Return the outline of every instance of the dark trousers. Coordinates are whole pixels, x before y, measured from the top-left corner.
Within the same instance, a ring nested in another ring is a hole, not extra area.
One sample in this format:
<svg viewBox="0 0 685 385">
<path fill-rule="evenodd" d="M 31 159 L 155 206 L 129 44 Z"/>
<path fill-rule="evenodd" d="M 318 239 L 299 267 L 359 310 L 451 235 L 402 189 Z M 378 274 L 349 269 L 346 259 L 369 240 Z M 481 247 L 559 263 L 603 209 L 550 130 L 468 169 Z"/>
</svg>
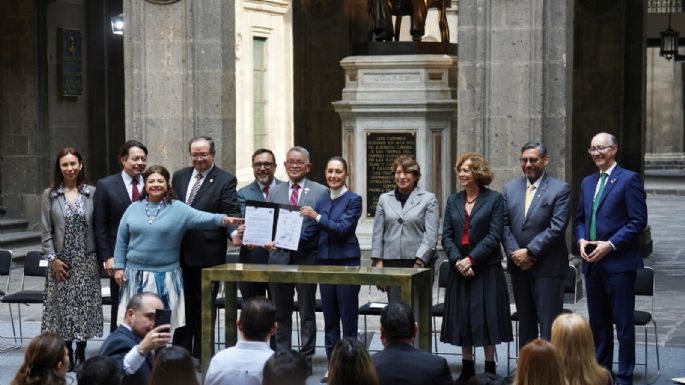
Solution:
<svg viewBox="0 0 685 385">
<path fill-rule="evenodd" d="M 325 348 L 327 357 L 329 360 L 334 346 L 340 338 L 341 329 L 340 325 L 342 321 L 342 327 L 343 337 L 348 337 L 357 338 L 358 324 L 359 293 L 360 289 L 360 285 L 340 285 L 320 284 L 320 288 L 324 319 Z M 319 260 L 319 265 L 350 266 L 360 266 L 360 258 L 345 258 L 347 259 Z"/>
<path fill-rule="evenodd" d="M 269 284 L 264 282 L 239 282 L 238 284 L 243 300 L 246 300 L 253 297 L 267 297 L 271 298 L 269 292 Z M 244 245 L 241 249 L 239 259 L 240 263 L 252 264 L 268 264 L 269 253 L 264 248 L 259 247 L 250 252 Z"/>
<path fill-rule="evenodd" d="M 315 300 L 317 284 L 270 283 L 269 285 L 273 301 L 276 307 L 276 321 L 277 325 L 276 342 L 276 351 L 289 350 L 292 346 L 291 338 L 292 334 L 292 316 L 294 301 L 294 293 L 297 289 L 297 294 L 300 319 L 300 330 L 302 345 L 299 350 L 306 356 L 310 357 L 314 355 L 316 343 L 316 333 Z"/>
<path fill-rule="evenodd" d="M 393 268 L 397 267 L 408 268 L 413 268 L 416 259 L 383 259 L 383 267 L 389 267 Z M 387 288 L 388 303 L 402 302 L 401 293 L 401 288 L 396 286 L 392 286 Z M 434 273 L 433 275 L 434 268 L 437 258 L 432 258 L 424 267 L 431 269 L 431 285 L 433 282 Z"/>
<path fill-rule="evenodd" d="M 202 325 L 201 306 L 201 270 L 205 267 L 197 266 L 187 266 L 181 261 L 183 282 L 184 286 L 185 308 L 186 325 L 175 330 L 172 344 L 183 347 L 191 353 L 194 357 L 199 358 L 201 353 L 201 329 Z M 214 283 L 212 289 L 212 298 L 216 298 L 218 291 L 218 284 Z M 215 318 L 216 314 L 216 309 L 212 306 L 212 317 Z"/>
<path fill-rule="evenodd" d="M 119 293 L 120 289 L 117 283 L 113 278 L 109 278 L 110 286 L 111 308 L 111 312 L 110 333 L 115 331 L 118 327 L 118 319 L 119 297 L 120 299 Z M 126 311 L 123 308 L 122 311 Z"/>
<path fill-rule="evenodd" d="M 616 384 L 633 384 L 633 374 L 635 363 L 635 341 L 634 310 L 635 306 L 634 287 L 636 275 L 636 271 L 613 273 L 606 272 L 601 266 L 589 264 L 585 278 L 590 326 L 594 337 L 597 361 L 611 372 L 613 359 L 613 325 L 616 326 L 617 339 L 619 344 L 618 355 L 618 371 L 616 375 Z"/>
<path fill-rule="evenodd" d="M 516 270 L 511 272 L 511 277 L 516 307 L 519 318 L 519 350 L 529 342 L 539 337 L 549 341 L 551 337 L 551 329 L 554 319 L 561 313 L 563 306 L 563 276 L 555 277 L 534 277 L 523 271 Z"/>
</svg>

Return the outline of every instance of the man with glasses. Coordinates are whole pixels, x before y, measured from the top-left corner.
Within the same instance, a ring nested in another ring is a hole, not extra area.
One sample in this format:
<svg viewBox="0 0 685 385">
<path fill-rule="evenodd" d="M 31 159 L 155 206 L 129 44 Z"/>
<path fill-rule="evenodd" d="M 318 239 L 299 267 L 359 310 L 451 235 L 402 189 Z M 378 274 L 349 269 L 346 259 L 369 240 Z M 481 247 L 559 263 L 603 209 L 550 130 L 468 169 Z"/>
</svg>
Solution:
<svg viewBox="0 0 685 385">
<path fill-rule="evenodd" d="M 210 136 L 197 136 L 189 141 L 189 152 L 192 166 L 175 172 L 172 179 L 172 186 L 179 200 L 198 210 L 235 216 L 240 214 L 236 192 L 236 177 L 215 165 L 215 144 Z M 225 263 L 228 233 L 224 227 L 213 230 L 194 230 L 186 232 L 182 241 L 180 262 L 184 283 L 186 326 L 176 330 L 173 344 L 182 346 L 198 358 L 200 354 L 201 306 L 201 269 Z M 212 289 L 215 297 L 219 287 L 215 285 Z"/>
<path fill-rule="evenodd" d="M 615 325 L 618 343 L 618 368 L 614 383 L 622 385 L 633 383 L 633 373 L 635 364 L 634 287 L 637 269 L 643 266 L 642 256 L 640 252 L 639 236 L 647 224 L 646 196 L 640 175 L 620 167 L 615 160 L 618 149 L 616 137 L 604 132 L 594 135 L 588 152 L 599 171 L 582 180 L 578 207 L 573 226 L 573 231 L 582 259 L 582 271 L 585 277 L 589 318 L 589 322 L 593 333 L 598 363 L 612 371 L 613 353 L 613 325 Z"/>
<path fill-rule="evenodd" d="M 563 304 L 563 279 L 568 267 L 568 252 L 565 240 L 570 210 L 570 186 L 565 182 L 549 175 L 545 170 L 550 160 L 545 146 L 537 142 L 529 142 L 522 147 L 519 159 L 524 176 L 508 182 L 503 190 L 507 211 L 503 243 L 508 259 L 508 271 L 511 277 L 516 306 L 519 317 L 519 347 L 523 347 L 526 343 L 539 337 L 550 340 L 552 323 L 557 315 L 561 313 Z"/>
<path fill-rule="evenodd" d="M 269 197 L 272 189 L 283 182 L 274 177 L 277 166 L 275 157 L 272 151 L 268 149 L 260 148 L 255 151 L 252 157 L 252 162 L 253 172 L 255 179 L 252 183 L 242 188 L 238 192 L 238 198 L 242 215 L 243 217 L 245 213 L 245 203 L 247 200 L 260 201 L 266 201 Z M 239 263 L 248 263 L 267 264 L 269 259 L 269 252 L 262 247 L 257 247 L 249 245 L 242 245 L 240 250 Z M 244 300 L 257 296 L 266 297 L 268 292 L 268 283 L 248 282 L 240 282 L 239 285 L 242 296 Z M 234 245 L 241 246 L 240 235 L 231 233 Z"/>
<path fill-rule="evenodd" d="M 295 288 L 297 293 L 301 325 L 300 331 L 302 340 L 301 351 L 307 358 L 311 368 L 311 357 L 315 354 L 316 331 L 315 302 L 316 284 L 305 284 L 271 283 L 270 290 L 277 310 L 276 319 L 278 327 L 276 337 L 276 345 L 277 351 L 290 350 L 291 346 L 293 298 Z M 289 178 L 288 183 L 283 183 L 274 187 L 270 192 L 268 200 L 275 203 L 299 206 L 314 206 L 317 200 L 327 193 L 327 188 L 320 184 L 306 178 L 311 168 L 309 153 L 305 148 L 296 145 L 288 151 L 284 165 Z M 302 226 L 302 231 L 297 251 L 276 249 L 271 245 L 266 245 L 270 251 L 269 264 L 294 265 L 312 265 L 317 264 L 318 241 L 317 232 L 303 231 L 310 226 L 316 226 L 316 222 L 305 217 Z"/>
</svg>

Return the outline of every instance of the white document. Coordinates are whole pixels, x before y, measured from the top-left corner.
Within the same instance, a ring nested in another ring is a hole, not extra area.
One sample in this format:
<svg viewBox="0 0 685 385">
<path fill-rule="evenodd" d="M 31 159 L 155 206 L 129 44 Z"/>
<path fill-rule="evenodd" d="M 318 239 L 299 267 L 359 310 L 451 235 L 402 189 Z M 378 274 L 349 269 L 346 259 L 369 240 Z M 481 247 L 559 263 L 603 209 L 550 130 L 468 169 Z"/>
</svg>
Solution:
<svg viewBox="0 0 685 385">
<path fill-rule="evenodd" d="M 246 206 L 245 211 L 245 228 L 242 239 L 242 244 L 250 244 L 259 246 L 263 246 L 272 241 L 274 214 L 274 208 L 268 207 L 264 207 Z"/>
<path fill-rule="evenodd" d="M 673 378 L 672 381 L 673 381 L 680 384 L 685 384 L 685 377 L 681 377 L 679 378 Z"/>
<path fill-rule="evenodd" d="M 302 216 L 300 215 L 299 211 L 291 211 L 283 209 L 279 209 L 276 234 L 275 239 L 275 245 L 278 247 L 290 250 L 297 250 L 299 242 L 303 220 Z"/>
</svg>

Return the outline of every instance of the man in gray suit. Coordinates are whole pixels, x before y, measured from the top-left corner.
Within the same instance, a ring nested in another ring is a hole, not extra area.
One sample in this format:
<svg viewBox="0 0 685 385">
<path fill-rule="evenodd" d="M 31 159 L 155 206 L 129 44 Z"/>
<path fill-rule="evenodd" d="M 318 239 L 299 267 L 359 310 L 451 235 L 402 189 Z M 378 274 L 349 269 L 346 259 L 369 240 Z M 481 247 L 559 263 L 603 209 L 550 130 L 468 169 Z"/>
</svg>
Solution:
<svg viewBox="0 0 685 385">
<path fill-rule="evenodd" d="M 565 237 L 565 231 L 568 223 L 570 208 L 570 188 L 568 184 L 547 174 L 544 169 L 550 161 L 544 144 L 530 141 L 522 147 L 520 161 L 524 176 L 508 182 L 504 187 L 503 192 L 507 209 L 507 220 L 505 224 L 503 244 L 508 258 L 508 271 L 511 276 L 516 305 L 519 316 L 519 347 L 538 337 L 538 325 L 540 337 L 549 340 L 551 336 L 551 326 L 556 316 L 561 312 L 563 304 L 563 279 L 568 267 L 568 252 Z"/>
<path fill-rule="evenodd" d="M 277 166 L 275 156 L 272 151 L 268 149 L 260 148 L 255 151 L 252 157 L 252 164 L 255 180 L 251 183 L 238 191 L 238 199 L 242 216 L 244 217 L 245 213 L 245 204 L 248 200 L 265 202 L 269 197 L 273 188 L 283 182 L 274 177 Z M 239 256 L 239 263 L 248 263 L 267 264 L 269 260 L 269 252 L 264 248 L 251 245 L 242 245 Z M 263 297 L 267 297 L 268 289 L 268 283 L 246 282 L 240 282 L 239 285 L 242 296 L 244 300 L 257 296 Z M 234 245 L 241 246 L 241 234 L 237 234 L 231 233 Z"/>
<path fill-rule="evenodd" d="M 315 351 L 316 333 L 315 302 L 316 284 L 293 284 L 271 283 L 270 290 L 277 310 L 276 319 L 278 327 L 276 335 L 276 351 L 291 350 L 293 298 L 294 290 L 297 290 L 301 327 L 302 346 L 300 350 L 308 359 L 310 363 Z M 283 183 L 276 186 L 270 191 L 268 201 L 283 204 L 314 207 L 318 199 L 327 193 L 327 188 L 320 184 L 306 178 L 311 168 L 309 153 L 304 147 L 295 146 L 288 151 L 284 165 L 289 178 L 288 183 Z M 294 265 L 317 265 L 318 237 L 316 231 L 304 231 L 318 225 L 315 221 L 305 217 L 302 226 L 302 231 L 297 251 L 273 248 L 272 244 L 265 247 L 270 250 L 269 264 Z"/>
</svg>

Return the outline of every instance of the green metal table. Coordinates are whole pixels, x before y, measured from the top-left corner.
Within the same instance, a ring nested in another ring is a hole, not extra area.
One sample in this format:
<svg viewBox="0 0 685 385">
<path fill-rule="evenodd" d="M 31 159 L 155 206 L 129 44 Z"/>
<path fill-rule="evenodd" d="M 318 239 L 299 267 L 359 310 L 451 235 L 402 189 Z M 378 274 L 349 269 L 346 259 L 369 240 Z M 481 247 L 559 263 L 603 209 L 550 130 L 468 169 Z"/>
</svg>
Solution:
<svg viewBox="0 0 685 385">
<path fill-rule="evenodd" d="M 402 300 L 412 306 L 419 325 L 418 338 L 418 347 L 427 352 L 431 352 L 431 277 L 432 273 L 431 269 L 383 268 L 309 265 L 274 265 L 233 263 L 202 269 L 202 344 L 201 361 L 203 373 L 206 373 L 210 360 L 213 355 L 215 343 L 214 335 L 215 321 L 213 314 L 214 301 L 211 294 L 212 282 L 223 282 L 225 294 L 225 336 L 226 346 L 233 346 L 237 341 L 236 317 L 237 313 L 237 282 L 302 283 L 347 284 L 397 286 L 401 288 Z"/>
</svg>

